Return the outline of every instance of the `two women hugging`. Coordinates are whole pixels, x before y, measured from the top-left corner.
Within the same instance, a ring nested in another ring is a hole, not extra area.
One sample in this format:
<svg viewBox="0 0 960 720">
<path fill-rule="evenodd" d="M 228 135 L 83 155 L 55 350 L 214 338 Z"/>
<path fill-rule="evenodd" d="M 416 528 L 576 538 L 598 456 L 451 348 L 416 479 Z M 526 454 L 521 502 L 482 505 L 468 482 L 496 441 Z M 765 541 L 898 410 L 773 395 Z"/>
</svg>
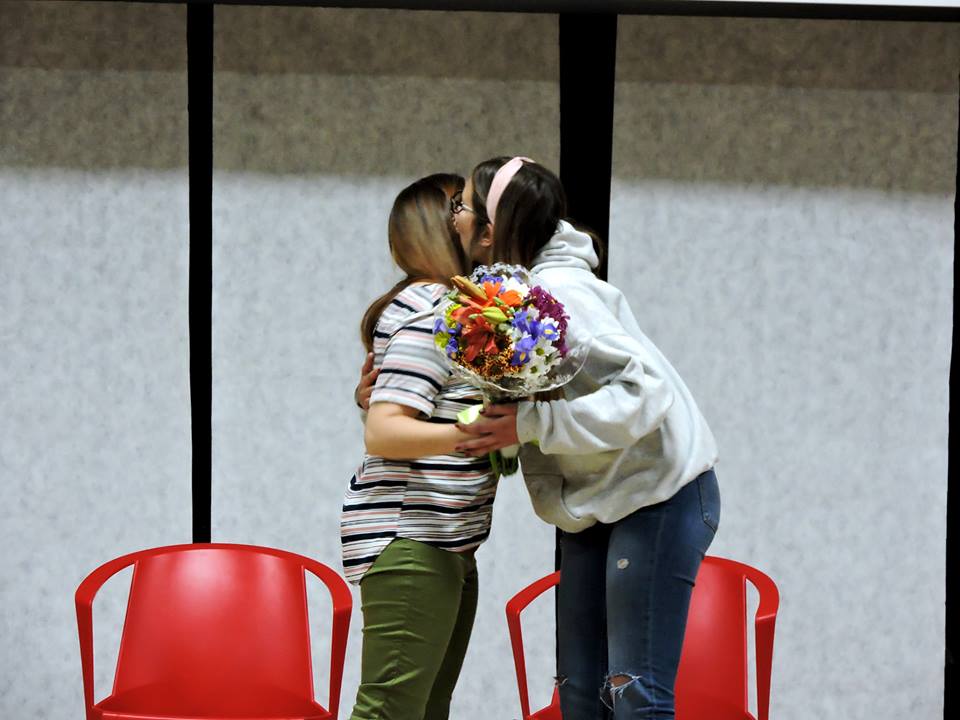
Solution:
<svg viewBox="0 0 960 720">
<path fill-rule="evenodd" d="M 414 182 L 396 197 L 387 229 L 391 255 L 406 277 L 371 305 L 360 324 L 368 353 L 356 398 L 363 409 L 366 452 L 347 489 L 341 519 L 344 570 L 349 581 L 360 584 L 364 632 L 360 686 L 352 716 L 353 720 L 445 720 L 468 644 L 477 605 L 478 581 L 474 551 L 488 536 L 499 475 L 511 472 L 510 448 L 519 445 L 519 466 L 537 516 L 562 530 L 558 615 L 558 672 L 561 707 L 564 720 L 673 716 L 673 690 L 692 589 L 700 562 L 716 532 L 720 509 L 716 443 L 685 382 L 641 329 L 621 291 L 596 276 L 599 258 L 596 239 L 566 220 L 566 197 L 556 174 L 527 158 L 498 157 L 478 164 L 465 180 L 455 175 L 433 175 Z M 498 331 L 511 339 L 509 358 L 496 343 Z M 562 397 L 528 392 L 547 388 L 562 383 Z M 482 416 L 469 423 L 485 398 Z"/>
</svg>

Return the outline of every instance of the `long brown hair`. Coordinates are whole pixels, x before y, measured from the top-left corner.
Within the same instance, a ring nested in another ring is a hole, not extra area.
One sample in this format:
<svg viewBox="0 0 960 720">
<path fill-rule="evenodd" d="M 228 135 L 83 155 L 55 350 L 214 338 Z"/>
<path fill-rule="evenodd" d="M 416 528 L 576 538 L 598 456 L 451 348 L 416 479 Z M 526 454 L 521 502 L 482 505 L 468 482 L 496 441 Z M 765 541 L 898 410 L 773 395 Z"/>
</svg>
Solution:
<svg viewBox="0 0 960 720">
<path fill-rule="evenodd" d="M 567 216 L 567 200 L 561 181 L 552 171 L 537 163 L 524 163 L 504 190 L 497 207 L 498 222 L 494 223 L 492 261 L 519 264 L 529 268 L 537 254 L 555 233 L 560 220 L 564 219 L 590 236 L 598 256 L 602 259 L 603 246 L 598 235 Z M 473 206 L 477 213 L 477 238 L 491 219 L 487 215 L 486 198 L 497 170 L 510 160 L 510 156 L 500 156 L 477 164 L 471 175 L 473 190 Z"/>
<path fill-rule="evenodd" d="M 368 351 L 372 350 L 374 330 L 382 312 L 398 293 L 415 282 L 435 282 L 450 286 L 450 277 L 468 272 L 469 267 L 453 225 L 450 211 L 449 198 L 461 190 L 465 180 L 456 174 L 438 173 L 420 179 L 403 189 L 394 201 L 388 221 L 388 243 L 394 261 L 405 274 L 404 278 L 370 304 L 362 318 L 360 328 L 362 342 Z"/>
</svg>

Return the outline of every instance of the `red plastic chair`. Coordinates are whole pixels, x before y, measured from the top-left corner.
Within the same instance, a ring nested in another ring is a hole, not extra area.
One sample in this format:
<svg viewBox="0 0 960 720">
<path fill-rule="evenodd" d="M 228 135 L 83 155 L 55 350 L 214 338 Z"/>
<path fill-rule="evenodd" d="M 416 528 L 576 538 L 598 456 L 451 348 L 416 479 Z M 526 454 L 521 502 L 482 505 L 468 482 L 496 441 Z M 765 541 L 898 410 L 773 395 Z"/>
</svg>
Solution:
<svg viewBox="0 0 960 720">
<path fill-rule="evenodd" d="M 347 584 L 334 570 L 309 558 L 272 548 L 226 544 L 194 544 L 155 548 L 122 556 L 97 568 L 78 586 L 76 601 L 87 720 L 230 720 L 241 718 L 297 720 L 336 720 L 352 600 Z M 111 695 L 94 705 L 92 604 L 97 591 L 113 575 L 132 564 L 133 573 L 113 688 Z M 315 701 L 306 596 L 305 571 L 313 573 L 328 587 L 333 603 L 329 697 L 329 711 Z"/>
<path fill-rule="evenodd" d="M 774 632 L 779 596 L 776 585 L 768 576 L 753 567 L 727 559 L 707 556 L 701 565 L 692 598 L 675 689 L 677 720 L 754 720 L 748 709 L 746 582 L 751 582 L 759 591 L 759 604 L 755 618 L 757 720 L 768 720 Z M 561 720 L 558 691 L 554 691 L 551 703 L 535 713 L 530 712 L 520 618 L 520 612 L 541 594 L 559 582 L 560 572 L 554 572 L 523 589 L 507 603 L 506 612 L 516 670 L 523 720 Z"/>
</svg>

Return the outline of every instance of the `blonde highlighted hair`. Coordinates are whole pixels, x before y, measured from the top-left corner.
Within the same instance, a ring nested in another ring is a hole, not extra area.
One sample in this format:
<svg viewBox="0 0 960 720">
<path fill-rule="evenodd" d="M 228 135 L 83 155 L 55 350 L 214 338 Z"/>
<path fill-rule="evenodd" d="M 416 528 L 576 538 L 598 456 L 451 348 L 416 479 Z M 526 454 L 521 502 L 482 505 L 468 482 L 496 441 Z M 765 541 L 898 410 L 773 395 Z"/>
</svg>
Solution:
<svg viewBox="0 0 960 720">
<path fill-rule="evenodd" d="M 450 277 L 468 272 L 469 266 L 454 228 L 450 211 L 450 198 L 463 189 L 464 179 L 458 175 L 438 173 L 416 181 L 402 190 L 394 201 L 388 223 L 388 239 L 390 251 L 394 261 L 405 274 L 404 278 L 371 303 L 364 314 L 360 327 L 363 344 L 368 351 L 372 350 L 374 330 L 382 312 L 398 293 L 415 282 L 433 282 L 450 286 Z"/>
</svg>

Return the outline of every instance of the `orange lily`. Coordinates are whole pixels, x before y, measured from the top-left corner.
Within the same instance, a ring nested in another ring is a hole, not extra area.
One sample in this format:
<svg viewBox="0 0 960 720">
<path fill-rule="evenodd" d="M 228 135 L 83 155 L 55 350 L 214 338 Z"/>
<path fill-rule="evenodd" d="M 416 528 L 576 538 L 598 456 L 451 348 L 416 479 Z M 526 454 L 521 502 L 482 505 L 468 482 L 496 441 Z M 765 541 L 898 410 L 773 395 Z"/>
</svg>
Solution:
<svg viewBox="0 0 960 720">
<path fill-rule="evenodd" d="M 499 351 L 496 342 L 496 336 L 491 325 L 481 316 L 473 320 L 469 325 L 465 324 L 461 337 L 465 344 L 464 357 L 467 362 L 472 362 L 481 351 L 487 354 L 495 354 Z"/>
<path fill-rule="evenodd" d="M 517 307 L 521 302 L 521 296 L 515 291 L 511 290 L 502 292 L 504 293 L 498 296 L 501 287 L 501 283 L 488 281 L 483 283 L 483 289 L 487 297 L 487 305 L 499 301 L 511 307 Z"/>
</svg>

